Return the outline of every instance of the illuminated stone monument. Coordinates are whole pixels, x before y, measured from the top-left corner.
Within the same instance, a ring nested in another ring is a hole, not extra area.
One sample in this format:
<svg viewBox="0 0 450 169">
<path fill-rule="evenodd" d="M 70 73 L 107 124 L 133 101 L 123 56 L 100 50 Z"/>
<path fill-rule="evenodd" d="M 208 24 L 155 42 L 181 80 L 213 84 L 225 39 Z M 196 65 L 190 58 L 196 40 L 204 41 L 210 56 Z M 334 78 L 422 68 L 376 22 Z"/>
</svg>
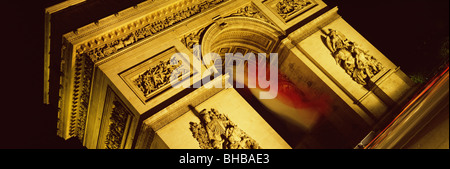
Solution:
<svg viewBox="0 0 450 169">
<path fill-rule="evenodd" d="M 278 67 L 285 80 L 302 92 L 304 108 L 295 102 L 290 105 L 285 101 L 273 100 L 259 100 L 266 110 L 290 124 L 301 127 L 306 131 L 314 130 L 321 119 L 326 119 L 346 140 L 355 145 L 363 138 L 369 128 L 404 99 L 412 85 L 409 78 L 393 63 L 365 39 L 339 15 L 337 7 L 330 7 L 320 0 L 150 0 L 64 34 L 60 55 L 50 55 L 51 11 L 62 10 L 74 4 L 83 5 L 83 1 L 69 1 L 47 9 L 45 69 L 44 103 L 58 105 L 58 135 L 65 139 L 76 137 L 88 148 L 109 148 L 113 149 L 132 148 L 202 148 L 191 129 L 191 123 L 201 124 L 200 117 L 193 111 L 216 110 L 225 116 L 249 139 L 248 145 L 258 144 L 258 148 L 302 148 L 301 144 L 286 141 L 261 115 L 255 105 L 233 88 L 173 88 L 169 81 L 169 75 L 175 71 L 180 71 L 176 65 L 169 65 L 171 57 L 178 52 L 187 54 L 181 62 L 190 64 L 183 75 L 190 79 L 184 83 L 194 84 L 209 75 L 212 65 L 193 66 L 196 59 L 194 45 L 201 45 L 201 52 L 203 56 L 209 53 L 217 53 L 226 61 L 225 53 L 279 53 Z M 48 66 L 52 57 L 60 57 L 60 84 L 47 82 L 52 71 Z M 215 120 L 213 129 L 224 136 L 229 129 Z M 59 91 L 57 102 L 50 102 L 51 90 Z M 216 79 L 209 83 L 227 83 Z M 328 107 L 322 111 L 317 107 Z"/>
</svg>

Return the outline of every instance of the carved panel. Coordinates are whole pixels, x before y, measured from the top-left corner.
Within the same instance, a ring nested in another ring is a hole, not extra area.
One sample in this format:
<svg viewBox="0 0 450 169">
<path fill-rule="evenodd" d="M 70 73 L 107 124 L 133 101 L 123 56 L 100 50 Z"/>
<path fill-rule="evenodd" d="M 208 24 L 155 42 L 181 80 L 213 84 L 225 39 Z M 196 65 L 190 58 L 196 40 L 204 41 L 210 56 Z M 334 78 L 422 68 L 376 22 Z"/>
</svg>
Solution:
<svg viewBox="0 0 450 169">
<path fill-rule="evenodd" d="M 176 74 L 179 81 L 185 78 L 184 77 L 193 75 L 193 71 L 191 71 L 191 65 L 189 65 L 188 58 L 179 57 L 178 60 L 171 60 L 174 55 L 178 53 L 178 52 L 175 48 L 171 48 L 159 54 L 158 54 L 120 74 L 120 76 L 140 99 L 143 103 L 147 102 L 152 98 L 165 91 L 171 88 L 170 79 L 172 74 Z"/>
<path fill-rule="evenodd" d="M 370 52 L 364 50 L 356 43 L 346 38 L 343 34 L 336 30 L 330 29 L 328 33 L 322 37 L 325 44 L 331 52 L 335 59 L 337 64 L 341 66 L 346 72 L 349 75 L 353 78 L 353 80 L 362 85 L 367 85 L 368 81 L 384 69 L 383 65 L 375 58 L 367 53 Z"/>
<path fill-rule="evenodd" d="M 113 92 L 111 88 L 108 87 L 107 92 L 107 96 L 105 101 L 105 105 L 101 127 L 99 140 L 98 144 L 98 148 L 109 149 L 123 149 L 127 140 L 127 136 L 133 116 L 129 109 L 125 106 L 118 96 Z"/>
<path fill-rule="evenodd" d="M 123 105 L 123 104 L 118 101 L 114 101 L 110 119 L 109 124 L 109 128 L 108 132 L 106 136 L 105 144 L 105 148 L 110 149 L 117 149 L 121 148 L 122 141 L 124 137 L 125 131 L 127 127 L 127 122 L 129 118 L 129 114 L 130 114 Z"/>
<path fill-rule="evenodd" d="M 181 62 L 180 61 L 178 65 L 171 65 L 169 60 L 165 61 L 161 61 L 157 64 L 138 76 L 137 78 L 133 79 L 133 83 L 143 92 L 145 97 L 149 97 L 152 93 L 165 86 L 170 83 L 170 77 L 173 71 L 181 66 Z M 181 77 L 181 74 L 179 74 L 179 77 Z"/>
<path fill-rule="evenodd" d="M 205 109 L 197 114 L 202 122 L 198 123 L 190 122 L 190 129 L 192 133 L 194 138 L 196 138 L 199 143 L 200 148 L 205 149 L 259 149 L 261 148 L 255 140 L 254 140 L 243 131 L 239 129 L 237 125 L 230 121 L 226 115 L 220 113 L 216 110 L 212 108 L 209 112 Z"/>
<path fill-rule="evenodd" d="M 285 22 L 287 22 L 300 15 L 309 10 L 317 5 L 317 3 L 313 0 L 267 0 L 263 2 L 275 13 L 278 14 L 279 18 Z"/>
</svg>

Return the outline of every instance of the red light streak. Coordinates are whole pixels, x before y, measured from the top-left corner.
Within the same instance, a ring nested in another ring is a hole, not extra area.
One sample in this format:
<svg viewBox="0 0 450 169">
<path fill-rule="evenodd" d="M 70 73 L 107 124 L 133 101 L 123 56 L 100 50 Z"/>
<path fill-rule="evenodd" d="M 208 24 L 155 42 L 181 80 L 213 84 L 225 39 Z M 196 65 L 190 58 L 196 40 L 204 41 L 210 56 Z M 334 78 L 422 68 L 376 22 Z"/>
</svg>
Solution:
<svg viewBox="0 0 450 169">
<path fill-rule="evenodd" d="M 426 93 L 430 90 L 430 88 L 434 86 L 437 81 L 449 70 L 449 66 L 447 66 L 447 67 L 442 73 L 435 76 L 432 81 L 428 82 L 425 89 L 423 90 L 418 94 L 403 108 L 401 113 L 397 116 L 396 117 L 392 122 L 375 137 L 364 149 L 368 149 L 373 147 L 379 144 L 388 134 L 389 133 L 385 133 L 392 125 L 393 124 L 405 113 L 407 109 L 411 107 L 413 104 L 414 103 Z"/>
</svg>

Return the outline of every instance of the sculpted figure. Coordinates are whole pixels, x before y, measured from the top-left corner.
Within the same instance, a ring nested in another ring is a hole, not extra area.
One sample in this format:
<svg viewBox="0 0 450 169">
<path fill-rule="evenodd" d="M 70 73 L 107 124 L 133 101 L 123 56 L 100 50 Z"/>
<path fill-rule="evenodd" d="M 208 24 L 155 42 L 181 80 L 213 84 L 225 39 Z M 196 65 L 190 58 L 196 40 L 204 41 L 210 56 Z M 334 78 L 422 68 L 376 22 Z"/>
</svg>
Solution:
<svg viewBox="0 0 450 169">
<path fill-rule="evenodd" d="M 204 121 L 206 124 L 206 129 L 208 136 L 209 139 L 212 144 L 212 147 L 215 149 L 222 149 L 222 144 L 224 141 L 221 136 L 225 133 L 224 132 L 225 128 L 214 114 L 206 113 L 205 112 L 207 111 L 201 111 L 204 112 L 203 117 Z"/>
<path fill-rule="evenodd" d="M 284 14 L 286 14 L 293 11 L 294 9 L 294 5 L 292 1 L 293 0 L 283 0 L 283 1 L 278 3 L 277 6 L 277 7 L 279 11 L 279 13 Z"/>
<path fill-rule="evenodd" d="M 339 49 L 345 49 L 347 45 L 348 47 L 349 45 L 347 38 L 341 33 L 335 30 L 330 29 L 330 33 L 329 34 L 326 38 L 327 38 L 327 47 L 334 53 Z"/>
<path fill-rule="evenodd" d="M 238 10 L 237 13 L 234 13 L 230 15 L 232 16 L 241 16 L 252 17 L 260 12 L 252 6 L 250 5 L 251 6 L 247 6 Z"/>
<path fill-rule="evenodd" d="M 124 45 L 127 46 L 128 46 L 135 42 L 135 38 L 134 34 L 129 35 L 126 39 L 123 40 Z"/>
<path fill-rule="evenodd" d="M 346 70 L 347 74 L 351 75 L 354 71 L 355 67 L 355 60 L 352 55 L 349 51 L 345 49 L 342 49 L 338 51 L 337 52 L 335 55 L 335 61 L 336 59 L 337 64 L 342 65 L 345 70 Z"/>
<path fill-rule="evenodd" d="M 136 86 L 143 92 L 146 97 L 152 93 L 153 92 L 170 83 L 170 77 L 173 71 L 177 68 L 182 65 L 181 61 L 177 62 L 180 64 L 176 65 L 172 65 L 170 64 L 170 60 L 166 61 L 162 61 L 157 65 L 149 69 L 142 74 L 141 74 L 133 81 Z"/>
<path fill-rule="evenodd" d="M 354 81 L 362 85 L 367 85 L 367 81 L 381 71 L 383 68 L 382 64 L 375 59 L 375 58 L 359 47 L 356 43 L 349 40 L 343 34 L 338 31 L 329 28 L 329 33 L 325 36 L 326 41 L 326 45 L 331 52 L 336 61 L 336 63 L 342 67 L 346 72 L 346 73 L 352 77 Z"/>
<path fill-rule="evenodd" d="M 302 9 L 306 6 L 310 5 L 311 3 L 310 1 L 306 0 L 281 0 L 276 6 L 279 14 L 284 18 L 286 18 L 289 14 L 297 11 Z"/>
<path fill-rule="evenodd" d="M 191 122 L 190 125 L 190 129 L 194 137 L 199 142 L 200 148 L 205 149 L 260 149 L 259 145 L 251 138 L 228 119 L 225 115 L 221 114 L 216 110 L 212 108 L 209 112 L 205 109 L 199 113 L 201 123 L 199 124 Z"/>
<path fill-rule="evenodd" d="M 200 44 L 201 34 L 204 32 L 205 28 L 203 28 L 197 31 L 184 36 L 181 41 L 186 47 L 192 50 L 193 50 L 194 45 L 196 45 Z"/>
<path fill-rule="evenodd" d="M 239 143 L 241 138 L 238 135 L 238 131 L 235 132 L 234 129 L 234 127 L 230 127 L 230 129 L 229 127 L 226 133 L 226 137 L 228 138 L 228 147 L 231 149 L 239 149 L 240 147 Z"/>
<path fill-rule="evenodd" d="M 184 42 L 188 48 L 192 49 L 194 45 L 199 44 L 200 39 L 201 38 L 195 35 L 197 34 L 192 34 L 194 33 L 190 34 L 186 37 Z"/>
<path fill-rule="evenodd" d="M 372 77 L 374 76 L 373 71 L 372 73 L 369 69 L 369 63 L 368 57 L 363 51 L 359 49 L 355 49 L 356 60 L 357 66 L 358 64 L 358 69 L 363 70 L 365 73 L 366 71 L 367 76 Z"/>
</svg>

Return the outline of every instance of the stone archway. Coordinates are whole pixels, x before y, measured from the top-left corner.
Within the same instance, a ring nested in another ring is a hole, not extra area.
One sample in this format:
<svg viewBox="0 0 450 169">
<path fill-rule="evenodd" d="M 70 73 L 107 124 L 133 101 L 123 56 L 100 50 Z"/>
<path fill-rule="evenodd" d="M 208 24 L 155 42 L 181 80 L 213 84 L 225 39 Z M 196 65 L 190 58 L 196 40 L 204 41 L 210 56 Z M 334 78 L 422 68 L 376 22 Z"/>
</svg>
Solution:
<svg viewBox="0 0 450 169">
<path fill-rule="evenodd" d="M 230 78 L 229 82 L 232 83 L 236 90 L 255 108 L 261 116 L 267 120 L 269 124 L 274 125 L 285 124 L 292 125 L 295 130 L 304 131 L 309 131 L 318 123 L 323 113 L 322 112 L 328 111 L 328 105 L 326 105 L 328 97 L 317 96 L 311 91 L 302 91 L 310 88 L 304 88 L 300 89 L 298 85 L 294 83 L 289 79 L 289 75 L 277 70 L 276 86 L 272 85 L 266 88 L 259 88 L 259 80 L 256 88 L 249 87 L 244 89 L 237 87 L 237 81 L 246 84 L 251 80 L 262 77 L 258 75 L 250 76 L 245 75 L 245 80 L 241 81 L 237 80 L 236 74 L 238 73 L 234 66 L 232 71 L 237 73 L 230 74 Z M 265 53 L 268 58 L 270 53 L 277 53 L 285 36 L 282 31 L 270 24 L 253 18 L 235 17 L 221 19 L 207 29 L 201 41 L 202 56 L 211 53 L 216 53 L 220 55 L 225 64 L 229 63 L 234 64 L 233 62 L 225 62 L 230 59 L 225 56 L 226 53 L 241 53 L 245 55 L 248 53 Z M 267 99 L 261 97 L 262 93 L 272 89 L 274 86 L 277 94 L 273 95 L 273 98 Z M 288 135 L 287 133 L 279 132 L 283 135 Z M 266 78 L 269 73 L 265 72 Z M 269 69 L 274 68 L 272 64 Z M 226 65 L 230 67 L 235 65 Z M 280 65 L 276 65 L 278 69 Z M 230 68 L 226 66 L 224 69 Z M 244 74 L 248 72 L 244 71 Z"/>
<path fill-rule="evenodd" d="M 228 18 L 216 20 L 216 22 L 207 29 L 201 41 L 203 55 L 210 53 L 216 53 L 223 57 L 224 57 L 225 53 L 241 53 L 244 55 L 249 52 L 258 53 L 270 53 L 277 50 L 282 36 L 285 36 L 280 29 L 266 22 L 257 19 L 245 17 L 230 17 Z"/>
<path fill-rule="evenodd" d="M 230 73 L 230 84 L 235 85 L 240 82 L 241 86 L 234 86 L 238 88 L 243 87 L 242 84 L 246 83 L 244 79 L 236 80 L 237 74 L 245 76 L 246 80 L 248 75 L 242 75 L 247 73 L 247 70 L 238 69 L 242 71 L 237 72 L 236 66 L 241 68 L 241 66 L 246 67 L 242 69 L 247 69 L 248 67 L 240 64 L 246 64 L 250 59 L 246 57 L 242 57 L 243 61 L 238 57 L 226 57 L 227 52 L 233 54 L 239 53 L 244 56 L 248 53 L 253 53 L 257 58 L 259 53 L 265 53 L 268 59 L 271 53 L 278 51 L 280 43 L 284 35 L 282 30 L 267 22 L 258 19 L 246 17 L 229 17 L 227 18 L 222 18 L 216 19 L 214 23 L 207 28 L 200 41 L 201 47 L 201 52 L 203 57 L 209 54 L 218 54 L 221 58 L 221 64 L 216 62 L 217 60 L 217 56 L 213 63 L 219 71 L 222 69 L 222 73 Z M 208 69 L 212 66 L 209 62 L 204 60 L 206 62 L 205 65 Z M 256 78 L 252 76 L 253 80 Z"/>
<path fill-rule="evenodd" d="M 218 74 L 228 74 L 230 78 L 229 83 L 238 88 L 244 88 L 244 84 L 248 83 L 250 79 L 254 81 L 257 79 L 256 74 L 248 75 L 249 71 L 245 70 L 251 66 L 245 66 L 250 60 L 257 61 L 249 58 L 251 56 L 246 56 L 247 53 L 253 53 L 257 59 L 259 53 L 263 53 L 266 54 L 266 59 L 270 57 L 270 53 L 278 51 L 280 42 L 284 35 L 280 29 L 267 22 L 262 21 L 254 18 L 244 17 L 229 17 L 216 19 L 214 23 L 207 28 L 200 41 L 201 47 L 202 59 L 208 69 L 211 67 L 209 60 L 204 58 L 209 54 L 218 54 L 220 59 L 216 57 L 212 58 L 215 73 L 217 69 L 222 72 Z M 239 53 L 243 55 L 242 59 L 238 54 L 233 57 L 225 56 L 230 53 L 233 55 Z M 222 61 L 220 64 L 216 62 L 218 59 Z"/>
</svg>

